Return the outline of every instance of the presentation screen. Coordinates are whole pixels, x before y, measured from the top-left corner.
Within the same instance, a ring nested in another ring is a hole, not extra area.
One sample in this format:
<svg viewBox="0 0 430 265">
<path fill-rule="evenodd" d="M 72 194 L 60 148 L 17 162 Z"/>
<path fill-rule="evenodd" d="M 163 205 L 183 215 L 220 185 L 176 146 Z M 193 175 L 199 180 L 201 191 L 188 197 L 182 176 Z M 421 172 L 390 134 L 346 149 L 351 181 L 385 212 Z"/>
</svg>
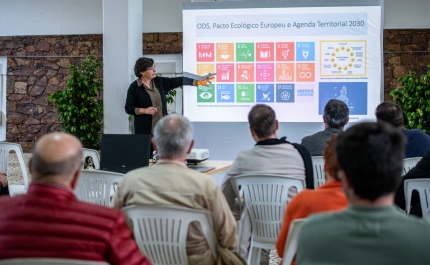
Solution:
<svg viewBox="0 0 430 265">
<path fill-rule="evenodd" d="M 200 75 L 216 73 L 215 80 L 209 87 L 184 87 L 184 115 L 194 122 L 247 122 L 247 116 L 251 107 L 256 104 L 268 104 L 276 111 L 278 122 L 321 122 L 324 106 L 331 99 L 342 100 L 350 109 L 350 122 L 374 119 L 374 110 L 381 100 L 381 21 L 382 11 L 380 6 L 305 7 L 273 8 L 229 8 L 183 9 L 183 71 Z"/>
</svg>

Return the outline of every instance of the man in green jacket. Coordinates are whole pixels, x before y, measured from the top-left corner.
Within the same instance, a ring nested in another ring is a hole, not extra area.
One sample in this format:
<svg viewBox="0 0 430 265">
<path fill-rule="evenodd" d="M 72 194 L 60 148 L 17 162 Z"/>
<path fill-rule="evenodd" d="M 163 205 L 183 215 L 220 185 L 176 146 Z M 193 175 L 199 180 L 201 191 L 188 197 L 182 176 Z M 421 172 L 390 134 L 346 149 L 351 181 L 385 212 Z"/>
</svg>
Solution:
<svg viewBox="0 0 430 265">
<path fill-rule="evenodd" d="M 359 264 L 374 265 L 388 264 L 392 265 L 419 264 L 430 264 L 430 252 L 427 248 L 430 244 L 430 221 L 406 216 L 398 211 L 393 205 L 395 191 L 401 176 L 405 145 L 405 138 L 402 132 L 388 124 L 378 123 L 362 123 L 352 127 L 337 138 L 336 149 L 338 162 L 341 169 L 339 173 L 350 204 L 348 208 L 342 212 L 317 215 L 309 218 L 303 225 L 299 233 L 297 259 L 298 265 L 332 264 Z"/>
</svg>

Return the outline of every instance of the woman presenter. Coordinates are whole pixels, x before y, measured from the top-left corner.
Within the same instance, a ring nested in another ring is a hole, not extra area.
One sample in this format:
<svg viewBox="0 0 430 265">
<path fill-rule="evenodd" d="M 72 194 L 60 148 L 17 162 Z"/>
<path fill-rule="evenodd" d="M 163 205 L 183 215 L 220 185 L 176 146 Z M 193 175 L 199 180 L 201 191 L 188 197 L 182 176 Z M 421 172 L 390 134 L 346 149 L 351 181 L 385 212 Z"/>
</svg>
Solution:
<svg viewBox="0 0 430 265">
<path fill-rule="evenodd" d="M 199 85 L 206 86 L 214 79 L 213 77 L 207 78 L 204 80 L 195 80 L 185 77 L 181 77 L 169 78 L 156 76 L 156 68 L 154 64 L 154 59 L 142 57 L 135 62 L 134 71 L 137 78 L 130 86 L 128 90 L 125 106 L 125 110 L 127 114 L 134 115 L 134 120 L 135 134 L 152 134 L 155 125 L 163 116 L 167 115 L 166 94 L 171 90 L 184 85 L 195 86 Z"/>
</svg>

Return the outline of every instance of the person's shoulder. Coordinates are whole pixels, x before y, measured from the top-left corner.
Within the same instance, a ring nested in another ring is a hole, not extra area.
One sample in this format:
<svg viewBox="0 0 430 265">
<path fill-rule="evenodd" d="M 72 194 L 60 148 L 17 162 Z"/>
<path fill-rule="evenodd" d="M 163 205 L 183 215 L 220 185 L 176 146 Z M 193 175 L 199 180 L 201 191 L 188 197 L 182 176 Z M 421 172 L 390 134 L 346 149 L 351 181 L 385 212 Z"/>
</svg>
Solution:
<svg viewBox="0 0 430 265">
<path fill-rule="evenodd" d="M 318 213 L 310 214 L 309 216 L 303 224 L 303 231 L 307 231 L 312 233 L 312 231 L 330 231 L 331 229 L 338 221 L 340 219 L 339 216 L 342 215 L 342 212 L 328 212 L 324 213 Z"/>
<path fill-rule="evenodd" d="M 23 194 L 19 195 L 12 197 L 5 195 L 4 196 L 0 196 L 0 205 L 4 206 L 5 207 L 10 207 L 10 205 L 14 203 L 18 203 L 26 198 L 27 195 L 26 194 Z"/>
<path fill-rule="evenodd" d="M 253 147 L 249 149 L 244 149 L 239 151 L 236 156 L 235 161 L 234 159 L 233 163 L 239 163 L 237 162 L 243 159 L 247 159 L 254 156 L 259 153 L 257 149 L 259 148 L 256 146 Z"/>
<path fill-rule="evenodd" d="M 135 80 L 130 84 L 130 88 L 135 87 L 137 88 L 138 87 L 137 80 L 138 79 Z"/>
<path fill-rule="evenodd" d="M 403 132 L 407 135 L 415 135 L 413 136 L 417 135 L 421 136 L 430 137 L 428 134 L 423 131 L 419 129 L 411 129 L 407 130 L 403 130 Z"/>
<path fill-rule="evenodd" d="M 118 209 L 107 207 L 81 201 L 75 201 L 69 205 L 69 206 L 77 212 L 79 212 L 83 214 L 88 214 L 89 217 L 100 218 L 114 220 L 118 219 L 122 214 L 122 212 Z"/>
<path fill-rule="evenodd" d="M 300 192 L 292 198 L 291 202 L 286 206 L 289 207 L 293 207 L 291 208 L 299 207 L 303 209 L 308 208 L 309 203 L 313 205 L 317 202 L 313 202 L 312 200 L 314 196 L 315 190 L 305 189 L 304 190 Z"/>
<path fill-rule="evenodd" d="M 319 131 L 315 133 L 307 136 L 303 137 L 302 141 L 306 140 L 310 140 L 320 136 L 322 133 L 323 135 L 325 131 Z"/>
</svg>

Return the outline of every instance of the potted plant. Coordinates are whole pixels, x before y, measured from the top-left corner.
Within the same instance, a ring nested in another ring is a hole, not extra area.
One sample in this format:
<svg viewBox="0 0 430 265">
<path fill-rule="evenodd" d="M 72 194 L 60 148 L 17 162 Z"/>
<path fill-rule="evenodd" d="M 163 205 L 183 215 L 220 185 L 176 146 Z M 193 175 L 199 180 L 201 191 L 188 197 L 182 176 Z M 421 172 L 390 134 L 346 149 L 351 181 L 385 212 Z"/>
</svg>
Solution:
<svg viewBox="0 0 430 265">
<path fill-rule="evenodd" d="M 100 97 L 100 93 L 103 83 L 102 79 L 98 70 L 104 64 L 100 60 L 93 51 L 86 58 L 82 59 L 79 66 L 69 65 L 68 68 L 71 69 L 70 77 L 66 82 L 66 89 L 55 92 L 47 98 L 54 103 L 57 108 L 58 119 L 62 124 L 63 131 L 75 135 L 82 143 L 85 148 L 99 150 L 100 146 L 103 124 L 103 103 Z"/>
<path fill-rule="evenodd" d="M 430 133 L 430 83 L 428 82 L 430 79 L 430 65 L 428 65 L 428 72 L 420 76 L 417 76 L 416 72 L 411 72 L 405 76 L 397 79 L 402 82 L 403 85 L 390 91 L 389 94 L 393 97 L 393 101 L 403 109 L 405 121 L 405 129 L 420 129 L 427 133 Z"/>
</svg>

